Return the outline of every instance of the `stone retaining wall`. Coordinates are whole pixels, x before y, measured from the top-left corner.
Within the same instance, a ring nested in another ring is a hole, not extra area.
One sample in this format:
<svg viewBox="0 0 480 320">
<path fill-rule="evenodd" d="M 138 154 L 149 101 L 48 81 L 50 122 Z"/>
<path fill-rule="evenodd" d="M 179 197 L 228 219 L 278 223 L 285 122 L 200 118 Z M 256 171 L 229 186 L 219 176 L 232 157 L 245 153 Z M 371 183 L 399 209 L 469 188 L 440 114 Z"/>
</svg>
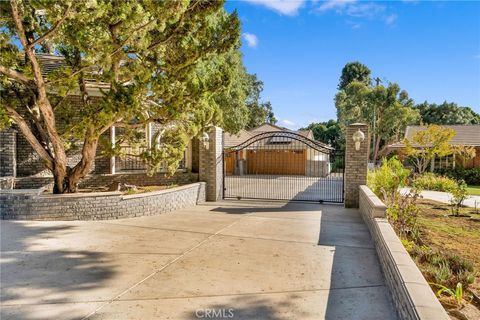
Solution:
<svg viewBox="0 0 480 320">
<path fill-rule="evenodd" d="M 392 295 L 393 301 L 400 319 L 418 319 L 447 320 L 449 317 L 435 296 L 427 282 L 402 244 L 391 225 L 385 217 L 386 207 L 380 199 L 366 186 L 362 185 L 359 191 L 359 205 L 361 214 L 371 233 L 387 284 Z"/>
<path fill-rule="evenodd" d="M 198 173 L 180 172 L 175 173 L 172 177 L 168 177 L 161 173 L 150 176 L 143 172 L 134 172 L 132 173 L 108 174 L 98 174 L 90 175 L 81 180 L 79 184 L 79 188 L 98 187 L 104 187 L 116 182 L 130 184 L 139 186 L 160 185 L 176 184 L 181 185 L 196 182 L 198 181 Z M 30 177 L 15 178 L 15 189 L 36 189 L 53 185 L 53 177 L 40 177 L 30 176 Z"/>
<path fill-rule="evenodd" d="M 42 189 L 26 190 L 0 190 L 0 219 L 30 220 L 97 220 L 114 219 L 158 214 L 192 206 L 205 201 L 205 183 L 198 182 L 191 184 L 164 190 L 132 195 L 124 195 L 119 192 L 78 193 L 74 194 L 56 195 L 42 193 Z"/>
</svg>

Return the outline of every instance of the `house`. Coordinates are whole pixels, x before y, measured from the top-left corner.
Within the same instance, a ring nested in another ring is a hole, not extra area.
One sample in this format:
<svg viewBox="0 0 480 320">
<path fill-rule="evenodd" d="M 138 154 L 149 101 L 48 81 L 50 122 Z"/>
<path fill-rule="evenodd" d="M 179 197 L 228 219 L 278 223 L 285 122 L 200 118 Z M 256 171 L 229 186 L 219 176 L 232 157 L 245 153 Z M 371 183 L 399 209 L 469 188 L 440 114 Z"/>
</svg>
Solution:
<svg viewBox="0 0 480 320">
<path fill-rule="evenodd" d="M 455 134 L 449 143 L 453 146 L 465 146 L 474 147 L 476 152 L 475 157 L 466 161 L 465 164 L 465 168 L 480 168 L 480 125 L 443 125 L 442 127 L 453 129 Z M 463 165 L 455 155 L 451 155 L 443 158 L 437 158 L 433 161 L 430 169 L 432 170 L 436 168 L 443 168 L 454 167 L 458 165 Z M 407 126 L 404 138 L 411 141 L 415 133 L 427 129 L 423 126 Z M 388 146 L 389 152 L 396 152 L 402 157 L 402 150 L 406 145 L 402 142 L 397 142 Z"/>
<path fill-rule="evenodd" d="M 51 175 L 50 171 L 46 169 L 42 161 L 21 133 L 14 127 L 0 132 L 0 177 L 32 178 L 47 177 Z M 161 125 L 157 123 L 150 123 L 137 130 L 144 137 L 142 142 L 134 146 L 126 144 L 119 145 L 124 156 L 105 157 L 102 153 L 101 147 L 97 147 L 97 153 L 91 174 L 116 174 L 145 172 L 147 165 L 137 156 L 148 147 L 152 145 L 155 133 L 161 129 Z M 65 66 L 65 59 L 60 56 L 49 54 L 35 53 L 45 75 Z M 180 163 L 179 171 L 193 171 L 198 170 L 198 157 L 194 151 L 198 149 L 198 140 L 192 140 L 188 146 L 183 159 Z M 88 96 L 94 102 L 102 97 L 102 91 L 109 90 L 109 83 L 95 81 L 87 78 L 85 86 Z M 68 166 L 75 166 L 81 158 L 81 143 L 67 152 Z M 113 143 L 121 139 L 122 132 L 121 128 L 112 127 L 103 135 Z M 82 107 L 82 98 L 79 89 L 72 91 L 66 98 L 69 103 L 75 106 Z M 26 186 L 33 186 L 33 184 L 26 184 Z"/>
<path fill-rule="evenodd" d="M 227 175 L 242 175 L 246 174 L 269 175 L 293 175 L 316 176 L 326 176 L 331 172 L 330 161 L 330 154 L 333 150 L 332 147 L 315 140 L 311 130 L 302 130 L 294 131 L 271 124 L 266 123 L 249 130 L 243 130 L 236 134 L 225 134 L 224 138 L 225 156 L 225 171 Z"/>
</svg>

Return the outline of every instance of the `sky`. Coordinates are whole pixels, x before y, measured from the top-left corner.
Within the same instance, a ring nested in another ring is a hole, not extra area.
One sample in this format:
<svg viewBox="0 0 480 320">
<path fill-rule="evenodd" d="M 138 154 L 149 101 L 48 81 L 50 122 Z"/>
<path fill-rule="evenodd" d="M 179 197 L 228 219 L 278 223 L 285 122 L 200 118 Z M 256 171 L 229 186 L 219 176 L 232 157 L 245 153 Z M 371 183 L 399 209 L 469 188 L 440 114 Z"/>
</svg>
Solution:
<svg viewBox="0 0 480 320">
<path fill-rule="evenodd" d="M 339 0 L 315 1 L 291 0 L 249 0 L 239 1 L 227 0 L 225 7 L 230 12 L 236 9 L 242 24 L 242 51 L 248 72 L 257 74 L 264 83 L 263 99 L 271 101 L 279 125 L 295 130 L 312 122 L 318 122 L 336 118 L 334 100 L 341 71 L 345 64 L 352 61 L 360 61 L 371 69 L 373 77 L 379 77 L 385 82 L 396 82 L 418 103 L 426 101 L 433 103 L 454 102 L 462 106 L 468 106 L 480 114 L 480 2 L 411 1 L 382 1 Z"/>
</svg>

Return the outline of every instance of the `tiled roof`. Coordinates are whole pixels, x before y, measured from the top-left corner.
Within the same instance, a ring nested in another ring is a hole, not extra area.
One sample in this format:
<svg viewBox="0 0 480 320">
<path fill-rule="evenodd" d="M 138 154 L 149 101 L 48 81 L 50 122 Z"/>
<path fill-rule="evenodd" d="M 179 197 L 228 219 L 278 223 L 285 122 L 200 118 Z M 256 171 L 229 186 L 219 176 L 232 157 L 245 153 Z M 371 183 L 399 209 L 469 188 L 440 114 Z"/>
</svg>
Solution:
<svg viewBox="0 0 480 320">
<path fill-rule="evenodd" d="M 247 131 L 242 129 L 238 134 L 232 134 L 225 132 L 224 137 L 224 146 L 227 147 L 233 147 L 238 145 L 244 142 L 253 136 L 252 134 Z"/>
<path fill-rule="evenodd" d="M 478 146 L 480 146 L 480 125 L 442 125 L 442 127 L 449 128 L 453 129 L 456 133 L 449 144 L 453 145 Z M 411 141 L 413 136 L 416 132 L 425 130 L 427 128 L 423 126 L 408 126 L 405 134 L 405 138 Z M 397 142 L 389 146 L 391 148 L 401 148 L 405 145 L 401 142 Z"/>
</svg>

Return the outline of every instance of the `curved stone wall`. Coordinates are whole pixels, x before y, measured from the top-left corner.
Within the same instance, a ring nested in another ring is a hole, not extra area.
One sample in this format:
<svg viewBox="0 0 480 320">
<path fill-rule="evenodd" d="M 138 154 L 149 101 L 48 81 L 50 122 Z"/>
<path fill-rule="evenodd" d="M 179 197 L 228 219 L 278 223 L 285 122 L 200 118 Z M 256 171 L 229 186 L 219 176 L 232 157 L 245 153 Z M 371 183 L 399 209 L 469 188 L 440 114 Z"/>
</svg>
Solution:
<svg viewBox="0 0 480 320">
<path fill-rule="evenodd" d="M 169 189 L 132 195 L 124 195 L 119 192 L 80 193 L 60 195 L 44 194 L 41 189 L 32 189 L 0 190 L 0 219 L 30 220 L 96 220 L 115 219 L 159 214 L 196 205 L 205 201 L 205 182 L 199 182 Z"/>
</svg>

